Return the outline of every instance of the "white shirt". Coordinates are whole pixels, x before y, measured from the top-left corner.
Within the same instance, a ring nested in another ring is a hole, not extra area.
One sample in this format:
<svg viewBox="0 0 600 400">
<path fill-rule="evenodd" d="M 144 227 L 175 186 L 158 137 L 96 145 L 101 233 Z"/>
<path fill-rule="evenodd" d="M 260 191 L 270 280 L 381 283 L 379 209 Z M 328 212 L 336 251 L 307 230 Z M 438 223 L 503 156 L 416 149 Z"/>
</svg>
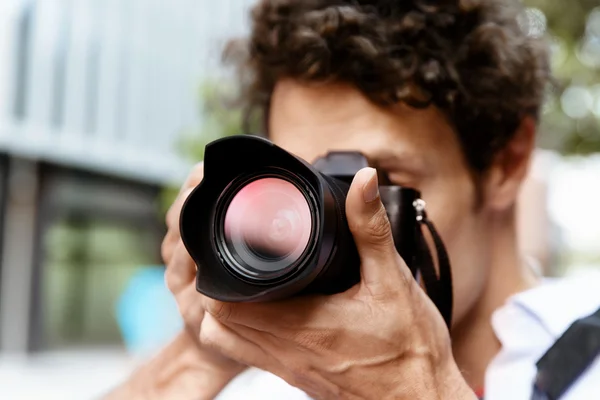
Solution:
<svg viewBox="0 0 600 400">
<path fill-rule="evenodd" d="M 502 345 L 502 349 L 490 364 L 486 373 L 485 388 L 485 400 L 530 400 L 537 369 L 535 364 L 575 320 L 590 315 L 600 308 L 600 274 L 592 273 L 584 276 L 560 279 L 548 279 L 543 285 L 512 297 L 505 306 L 494 313 L 492 323 L 495 332 Z M 600 356 L 560 399 L 561 400 L 589 400 L 600 399 Z"/>
<path fill-rule="evenodd" d="M 503 348 L 488 366 L 485 381 L 485 400 L 530 400 L 536 369 L 535 364 L 547 350 L 575 320 L 590 315 L 600 307 L 600 273 L 585 276 L 559 279 L 549 279 L 538 287 L 516 295 L 509 299 L 504 306 L 493 313 L 492 326 Z M 307 395 L 274 375 L 255 369 L 250 369 L 231 382 L 219 396 L 217 400 L 305 400 L 310 399 Z M 582 377 L 577 380 L 560 400 L 587 400 L 600 399 L 600 358 L 598 358 Z"/>
</svg>

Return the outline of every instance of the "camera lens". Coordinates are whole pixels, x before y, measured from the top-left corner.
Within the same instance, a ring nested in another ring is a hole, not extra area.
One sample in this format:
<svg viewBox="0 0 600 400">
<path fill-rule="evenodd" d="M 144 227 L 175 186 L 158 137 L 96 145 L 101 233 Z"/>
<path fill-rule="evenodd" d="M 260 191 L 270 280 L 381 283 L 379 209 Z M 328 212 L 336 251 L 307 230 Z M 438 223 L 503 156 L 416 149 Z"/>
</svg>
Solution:
<svg viewBox="0 0 600 400">
<path fill-rule="evenodd" d="M 226 209 L 223 226 L 224 243 L 228 252 L 235 261 L 237 272 L 249 278 L 260 280 L 270 280 L 287 274 L 302 255 L 309 243 L 312 231 L 312 220 L 309 204 L 303 193 L 292 183 L 284 179 L 272 177 L 268 177 L 255 180 L 243 186 L 233 197 Z"/>
</svg>

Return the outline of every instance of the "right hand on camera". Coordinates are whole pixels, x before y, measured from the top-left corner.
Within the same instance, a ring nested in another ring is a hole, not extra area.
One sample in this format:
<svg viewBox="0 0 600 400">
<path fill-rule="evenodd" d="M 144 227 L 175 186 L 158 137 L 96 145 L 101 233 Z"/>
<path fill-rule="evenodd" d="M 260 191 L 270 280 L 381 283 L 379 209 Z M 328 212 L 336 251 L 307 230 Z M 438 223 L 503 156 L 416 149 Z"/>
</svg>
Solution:
<svg viewBox="0 0 600 400">
<path fill-rule="evenodd" d="M 202 162 L 193 168 L 181 189 L 178 196 L 167 213 L 166 222 L 168 230 L 162 244 L 162 256 L 166 266 L 165 280 L 167 286 L 174 296 L 188 333 L 200 346 L 199 340 L 200 328 L 205 312 L 203 306 L 203 296 L 195 290 L 195 264 L 182 243 L 179 227 L 179 220 L 182 207 L 185 201 L 193 189 L 203 180 L 203 167 Z M 225 372 L 230 372 L 231 377 L 242 371 L 245 367 L 238 363 L 209 349 L 202 349 L 204 361 Z"/>
</svg>

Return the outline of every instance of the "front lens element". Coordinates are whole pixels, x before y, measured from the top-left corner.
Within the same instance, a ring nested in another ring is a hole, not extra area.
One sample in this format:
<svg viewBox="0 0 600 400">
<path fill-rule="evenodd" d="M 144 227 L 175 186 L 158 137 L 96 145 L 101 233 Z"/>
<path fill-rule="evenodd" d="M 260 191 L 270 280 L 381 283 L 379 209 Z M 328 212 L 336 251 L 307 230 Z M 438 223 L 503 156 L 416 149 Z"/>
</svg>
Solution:
<svg viewBox="0 0 600 400">
<path fill-rule="evenodd" d="M 245 271 L 257 278 L 266 278 L 274 273 L 283 272 L 299 259 L 309 243 L 312 227 L 312 219 L 309 205 L 306 198 L 294 184 L 279 178 L 263 178 L 251 182 L 245 186 L 234 196 L 225 213 L 224 226 L 225 241 L 229 251 Z"/>
</svg>

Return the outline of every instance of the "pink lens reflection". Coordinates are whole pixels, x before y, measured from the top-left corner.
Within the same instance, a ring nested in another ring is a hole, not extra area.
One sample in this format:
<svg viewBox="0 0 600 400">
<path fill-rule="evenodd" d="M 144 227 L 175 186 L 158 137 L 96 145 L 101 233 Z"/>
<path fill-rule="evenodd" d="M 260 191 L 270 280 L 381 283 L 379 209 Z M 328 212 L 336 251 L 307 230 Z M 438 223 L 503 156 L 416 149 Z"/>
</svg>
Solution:
<svg viewBox="0 0 600 400">
<path fill-rule="evenodd" d="M 225 216 L 224 227 L 226 238 L 241 257 L 250 264 L 254 264 L 248 257 L 257 259 L 264 262 L 274 261 L 292 263 L 299 258 L 307 246 L 310 238 L 311 230 L 311 216 L 309 206 L 303 194 L 290 182 L 276 178 L 265 178 L 251 182 L 240 190 L 235 196 L 230 204 Z"/>
</svg>

